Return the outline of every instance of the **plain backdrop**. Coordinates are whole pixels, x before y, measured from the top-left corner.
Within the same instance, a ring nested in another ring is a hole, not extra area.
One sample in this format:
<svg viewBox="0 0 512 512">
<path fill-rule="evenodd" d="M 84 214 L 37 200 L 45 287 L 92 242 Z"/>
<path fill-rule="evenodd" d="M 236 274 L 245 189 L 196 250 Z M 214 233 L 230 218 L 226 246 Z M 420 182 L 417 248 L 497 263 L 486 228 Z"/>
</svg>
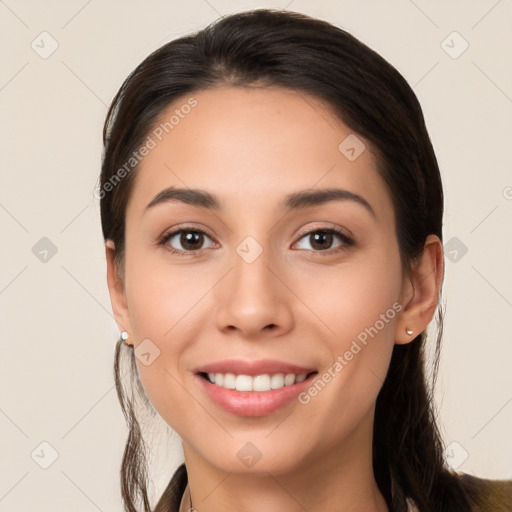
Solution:
<svg viewBox="0 0 512 512">
<path fill-rule="evenodd" d="M 202 0 L 176 1 L 55 0 L 47 2 L 0 0 L 0 110 L 1 114 L 0 189 L 1 264 L 0 269 L 1 388 L 0 411 L 0 509 L 12 511 L 120 511 L 119 472 L 127 431 L 115 391 L 112 371 L 114 346 L 119 334 L 113 319 L 106 282 L 106 269 L 98 203 L 93 194 L 100 170 L 102 127 L 108 105 L 127 74 L 150 52 L 171 39 L 202 28 L 221 15 L 257 7 L 285 8 L 319 17 L 344 28 L 389 60 L 411 84 L 421 103 L 441 169 L 445 190 L 446 277 L 443 296 L 446 306 L 444 344 L 436 396 L 449 463 L 458 470 L 491 478 L 512 478 L 512 342 L 512 174 L 512 66 L 512 2 L 508 0 L 455 1 L 395 0 L 386 2 L 297 0 L 255 1 Z M 178 437 L 164 432 L 154 438 L 153 447 L 162 447 L 152 464 L 152 500 L 158 496 L 182 458 Z"/>
</svg>

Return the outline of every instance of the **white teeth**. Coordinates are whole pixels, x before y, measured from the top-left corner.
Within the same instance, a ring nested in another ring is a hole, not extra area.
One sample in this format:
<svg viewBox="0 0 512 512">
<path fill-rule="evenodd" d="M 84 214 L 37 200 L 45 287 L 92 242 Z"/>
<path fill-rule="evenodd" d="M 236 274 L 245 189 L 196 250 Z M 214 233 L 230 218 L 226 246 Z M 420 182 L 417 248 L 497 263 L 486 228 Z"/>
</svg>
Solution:
<svg viewBox="0 0 512 512">
<path fill-rule="evenodd" d="M 252 383 L 253 379 L 249 376 L 245 375 L 237 375 L 235 383 L 235 387 L 237 391 L 252 391 Z"/>
<path fill-rule="evenodd" d="M 271 389 L 278 389 L 284 386 L 284 375 L 282 374 L 276 374 L 271 377 L 271 384 L 270 382 Z"/>
<path fill-rule="evenodd" d="M 218 386 L 228 389 L 235 389 L 239 391 L 269 391 L 272 389 L 279 389 L 285 386 L 289 386 L 303 381 L 307 378 L 307 373 L 297 375 L 293 374 L 284 374 L 280 373 L 272 375 L 268 374 L 264 374 L 255 376 L 241 375 L 237 375 L 230 373 L 225 374 L 219 373 L 208 373 L 208 380 Z"/>
<path fill-rule="evenodd" d="M 284 379 L 284 384 L 290 386 L 288 385 L 293 385 L 295 382 L 295 375 L 293 374 L 287 374 Z"/>
<path fill-rule="evenodd" d="M 234 374 L 225 374 L 224 377 L 223 387 L 227 388 L 228 389 L 235 389 L 236 383 L 236 378 Z"/>
<path fill-rule="evenodd" d="M 271 389 L 271 380 L 269 375 L 258 375 L 260 376 L 256 376 L 252 379 L 252 386 L 251 390 L 254 391 L 266 391 Z"/>
</svg>

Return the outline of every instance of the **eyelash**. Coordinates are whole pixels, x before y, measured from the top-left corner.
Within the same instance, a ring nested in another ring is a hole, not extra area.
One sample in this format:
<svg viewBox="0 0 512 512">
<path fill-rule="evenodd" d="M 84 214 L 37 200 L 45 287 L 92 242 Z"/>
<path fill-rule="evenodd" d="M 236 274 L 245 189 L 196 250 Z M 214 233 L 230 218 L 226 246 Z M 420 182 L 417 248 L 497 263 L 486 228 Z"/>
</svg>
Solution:
<svg viewBox="0 0 512 512">
<path fill-rule="evenodd" d="M 337 235 L 343 244 L 333 249 L 321 250 L 309 250 L 312 252 L 325 256 L 331 255 L 340 251 L 345 251 L 356 243 L 343 232 L 335 228 L 318 228 L 300 234 L 298 241 L 299 241 L 308 236 L 320 232 L 326 234 L 333 234 Z M 190 228 L 184 227 L 166 234 L 157 242 L 157 245 L 163 247 L 172 254 L 180 256 L 188 256 L 197 254 L 200 250 L 192 251 L 187 251 L 177 250 L 172 247 L 166 245 L 168 241 L 178 234 L 183 233 L 193 233 L 206 235 L 208 237 L 213 240 L 213 238 L 204 231 L 196 228 Z"/>
</svg>

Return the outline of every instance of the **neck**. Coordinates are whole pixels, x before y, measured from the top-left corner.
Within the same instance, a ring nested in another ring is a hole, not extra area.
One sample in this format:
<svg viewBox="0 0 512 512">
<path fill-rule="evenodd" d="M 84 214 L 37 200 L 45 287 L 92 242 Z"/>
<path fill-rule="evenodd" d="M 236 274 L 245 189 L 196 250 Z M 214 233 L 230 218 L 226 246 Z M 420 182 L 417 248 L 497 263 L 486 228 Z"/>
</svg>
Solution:
<svg viewBox="0 0 512 512">
<path fill-rule="evenodd" d="M 194 510 L 198 512 L 274 512 L 278 509 L 282 512 L 294 512 L 300 510 L 311 512 L 354 512 L 362 510 L 366 512 L 388 512 L 388 508 L 374 478 L 371 449 L 373 417 L 358 426 L 358 428 L 336 448 L 331 447 L 322 453 L 317 450 L 290 470 L 281 472 L 261 471 L 257 474 L 226 472 L 211 464 L 194 451 L 190 445 L 183 443 L 189 484 L 183 497 L 181 511 L 188 511 L 192 504 Z"/>
</svg>

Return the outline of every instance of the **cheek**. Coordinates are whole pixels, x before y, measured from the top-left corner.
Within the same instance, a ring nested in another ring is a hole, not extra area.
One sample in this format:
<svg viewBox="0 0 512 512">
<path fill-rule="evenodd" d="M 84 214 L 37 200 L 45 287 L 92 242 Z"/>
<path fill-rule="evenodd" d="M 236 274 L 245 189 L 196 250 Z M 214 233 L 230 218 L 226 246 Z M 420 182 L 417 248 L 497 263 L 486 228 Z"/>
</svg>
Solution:
<svg viewBox="0 0 512 512">
<path fill-rule="evenodd" d="M 211 305 L 208 294 L 219 278 L 205 267 L 170 264 L 163 257 L 134 248 L 130 254 L 132 259 L 126 261 L 126 286 L 138 373 L 147 396 L 156 410 L 170 425 L 174 425 L 179 417 L 182 422 L 190 413 L 190 396 L 183 389 L 184 354 L 191 350 L 205 329 Z"/>
<path fill-rule="evenodd" d="M 324 404 L 331 404 L 333 416 L 339 419 L 344 415 L 334 414 L 342 401 L 346 411 L 352 410 L 355 418 L 368 409 L 375 400 L 386 374 L 394 345 L 394 335 L 397 316 L 402 306 L 398 301 L 401 287 L 401 266 L 398 254 L 391 249 L 387 252 L 382 252 L 373 258 L 371 254 L 335 271 L 324 269 L 314 277 L 316 293 L 310 294 L 308 305 L 314 312 L 319 312 L 319 316 L 330 332 L 324 339 L 324 347 L 328 348 L 328 358 L 331 362 L 325 372 L 317 377 L 322 381 L 317 387 L 322 389 L 323 383 L 327 383 Z"/>
<path fill-rule="evenodd" d="M 168 394 L 168 387 L 174 383 L 172 376 L 176 375 L 183 338 L 179 335 L 179 331 L 186 322 L 187 314 L 193 303 L 190 290 L 196 289 L 193 284 L 187 289 L 189 293 L 184 294 L 180 283 L 164 268 L 160 265 L 151 264 L 147 257 L 138 257 L 137 251 L 132 251 L 131 260 L 126 262 L 126 290 L 134 344 L 134 348 L 139 376 L 149 398 L 158 411 L 159 395 L 174 396 Z"/>
<path fill-rule="evenodd" d="M 391 247 L 389 251 L 369 252 L 335 267 L 317 267 L 316 271 L 303 279 L 299 295 L 306 298 L 306 304 L 323 322 L 331 333 L 331 338 L 338 340 L 340 350 L 344 348 L 344 344 L 349 340 L 355 339 L 360 334 L 364 338 L 365 329 L 370 328 L 376 324 L 381 337 L 393 337 L 394 327 L 401 287 L 401 266 L 398 254 Z"/>
<path fill-rule="evenodd" d="M 206 275 L 198 266 L 184 265 L 169 262 L 162 253 L 163 249 L 154 249 L 146 251 L 134 249 L 131 254 L 131 258 L 127 263 L 127 281 L 126 286 L 131 320 L 136 340 L 146 338 L 154 339 L 162 342 L 173 341 L 178 341 L 175 332 L 191 321 L 202 298 L 214 282 L 211 275 Z"/>
</svg>

